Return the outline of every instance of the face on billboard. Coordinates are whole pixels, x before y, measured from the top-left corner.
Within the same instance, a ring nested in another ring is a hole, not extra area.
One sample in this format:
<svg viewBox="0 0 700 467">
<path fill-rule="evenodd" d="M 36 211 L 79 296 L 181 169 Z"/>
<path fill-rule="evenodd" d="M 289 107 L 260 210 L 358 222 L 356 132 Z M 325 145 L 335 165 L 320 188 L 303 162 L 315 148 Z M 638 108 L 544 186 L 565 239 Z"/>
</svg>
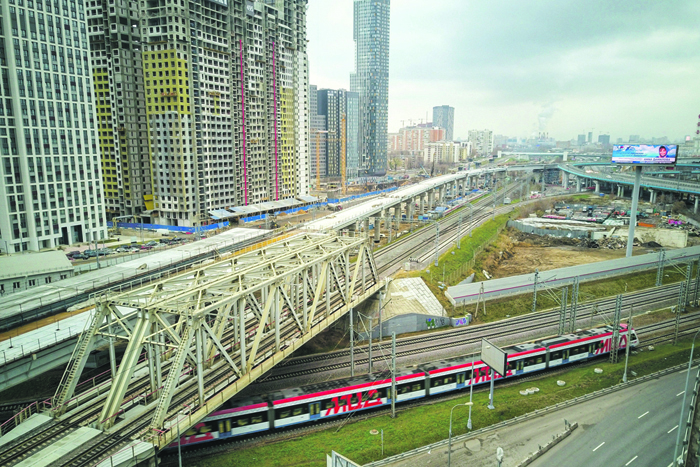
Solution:
<svg viewBox="0 0 700 467">
<path fill-rule="evenodd" d="M 676 163 L 678 145 L 613 145 L 612 163 L 621 164 L 647 164 L 651 165 L 655 164 L 668 165 Z"/>
</svg>

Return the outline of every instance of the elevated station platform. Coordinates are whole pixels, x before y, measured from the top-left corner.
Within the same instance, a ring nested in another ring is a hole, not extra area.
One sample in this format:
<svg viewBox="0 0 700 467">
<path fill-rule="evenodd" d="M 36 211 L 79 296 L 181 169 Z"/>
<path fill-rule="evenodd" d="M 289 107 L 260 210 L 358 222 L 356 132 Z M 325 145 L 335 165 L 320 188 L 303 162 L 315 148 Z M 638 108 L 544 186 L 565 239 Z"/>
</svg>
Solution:
<svg viewBox="0 0 700 467">
<path fill-rule="evenodd" d="M 328 231 L 345 229 L 354 225 L 358 222 L 373 217 L 380 216 L 389 209 L 402 209 L 402 203 L 413 202 L 427 197 L 427 205 L 431 207 L 436 201 L 435 195 L 439 196 L 438 202 L 444 199 L 445 191 L 451 189 L 462 194 L 469 190 L 473 180 L 486 174 L 505 173 L 506 167 L 495 167 L 464 171 L 427 179 L 419 183 L 404 187 L 376 198 L 372 199 L 325 217 L 305 224 L 304 229 L 311 231 Z M 413 205 L 408 205 L 407 212 L 413 212 Z"/>
<path fill-rule="evenodd" d="M 271 230 L 236 228 L 208 238 L 163 250 L 156 253 L 48 284 L 38 286 L 19 292 L 5 294 L 0 299 L 0 331 L 12 328 L 33 320 L 63 311 L 70 307 L 87 300 L 92 293 L 109 288 L 131 287 L 153 278 L 167 275 L 169 270 L 185 267 L 193 263 L 258 242 L 272 234 Z"/>
</svg>

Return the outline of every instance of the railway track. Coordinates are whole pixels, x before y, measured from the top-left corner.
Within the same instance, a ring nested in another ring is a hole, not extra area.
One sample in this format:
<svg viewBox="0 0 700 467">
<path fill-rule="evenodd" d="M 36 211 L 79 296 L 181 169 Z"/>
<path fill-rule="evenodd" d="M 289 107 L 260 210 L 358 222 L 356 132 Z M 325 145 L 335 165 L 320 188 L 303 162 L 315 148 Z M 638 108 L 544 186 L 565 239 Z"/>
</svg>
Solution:
<svg viewBox="0 0 700 467">
<path fill-rule="evenodd" d="M 448 331 L 434 332 L 426 335 L 397 339 L 397 357 L 402 357 L 435 351 L 456 346 L 463 346 L 478 343 L 482 337 L 496 338 L 510 336 L 517 332 L 524 334 L 533 331 L 558 325 L 560 313 L 558 309 L 515 317 L 494 323 L 452 329 Z M 316 373 L 315 368 L 325 368 L 318 372 L 344 369 L 349 367 L 350 349 L 345 349 L 329 353 L 293 358 L 280 363 L 268 374 L 259 379 L 259 384 Z M 676 300 L 680 284 L 670 284 L 653 289 L 626 294 L 623 299 L 623 307 L 632 306 L 636 308 L 646 305 L 650 302 L 661 303 Z M 615 298 L 605 298 L 592 303 L 584 303 L 579 305 L 577 317 L 577 328 L 590 327 L 586 321 L 593 323 L 591 319 L 604 320 L 615 310 Z M 391 343 L 377 343 L 372 346 L 374 356 L 373 362 L 383 360 L 382 353 L 386 354 L 391 352 Z M 367 345 L 356 347 L 356 354 L 367 354 Z M 369 362 L 365 360 L 356 360 L 356 364 Z"/>
<path fill-rule="evenodd" d="M 59 422 L 52 422 L 31 437 L 30 441 L 13 446 L 12 443 L 0 449 L 0 465 L 14 465 L 46 444 L 49 439 L 60 437 L 96 420 L 99 415 L 99 406 L 102 396 L 97 397 L 74 414 L 70 414 Z M 144 416 L 135 421 L 118 424 L 113 431 L 61 460 L 62 465 L 76 466 L 93 465 L 109 452 L 114 452 L 131 440 L 141 437 L 150 424 L 150 417 Z M 429 229 L 425 229 L 413 238 L 407 235 L 375 253 L 375 260 L 380 274 L 401 263 L 425 247 L 425 239 L 435 236 Z M 551 323 L 558 318 L 558 312 L 550 312 L 516 318 L 504 329 L 502 323 L 481 327 L 476 330 L 480 335 L 503 336 L 511 335 L 515 330 L 522 330 L 523 324 L 530 320 L 536 321 L 533 328 L 542 327 L 544 322 Z M 460 329 L 439 337 L 440 342 L 436 342 L 436 334 L 407 339 L 402 345 L 404 355 L 420 353 L 431 346 L 436 349 L 454 346 L 454 339 L 465 339 L 465 331 Z M 166 418 L 170 418 L 185 404 L 194 400 L 198 394 L 195 381 L 181 387 L 174 397 Z M 458 235 L 458 216 L 453 214 L 440 220 L 442 240 L 440 250 L 451 245 Z M 233 375 L 227 366 L 221 364 L 205 377 L 205 386 L 210 387 L 230 379 Z M 470 226 L 465 222 L 463 229 L 473 228 L 492 214 L 486 211 L 491 197 L 475 202 L 473 221 Z M 128 393 L 135 398 L 150 390 L 148 375 L 132 381 Z M 270 335 L 262 341 L 258 355 L 264 355 L 275 347 L 274 336 Z M 225 335 L 222 340 L 227 347 L 236 345 L 236 336 Z M 307 357 L 317 362 L 327 361 L 327 358 Z M 387 347 L 377 343 L 377 350 L 386 352 Z M 409 242 L 415 243 L 401 254 L 398 249 L 409 246 Z M 509 186 L 504 195 L 509 196 L 515 189 Z M 480 337 L 472 336 L 467 344 L 477 341 Z M 144 399 L 143 405 L 153 405 L 152 400 Z M 614 300 L 610 299 L 605 306 L 614 307 Z M 502 207 L 498 212 L 509 211 L 512 207 Z M 581 314 L 585 313 L 585 306 L 579 306 Z M 283 368 L 297 363 L 283 363 Z M 249 322 L 245 328 L 255 330 Z M 345 356 L 349 356 L 349 351 L 341 351 Z M 288 376 L 273 376 L 281 379 Z M 601 308 L 604 301 L 598 301 Z M 324 313 L 318 313 L 319 320 Z M 240 364 L 239 360 L 234 358 L 235 363 Z M 423 257 L 431 257 L 430 252 Z"/>
<path fill-rule="evenodd" d="M 383 407 L 361 415 L 356 412 L 352 412 L 341 419 L 335 419 L 317 421 L 310 425 L 289 429 L 280 430 L 246 438 L 222 441 L 211 445 L 203 445 L 183 450 L 182 455 L 184 460 L 202 458 L 218 453 L 227 452 L 241 448 L 275 440 L 297 436 L 343 425 L 352 417 L 371 418 L 385 415 L 392 410 L 388 407 Z M 500 380 L 498 384 L 501 388 L 519 384 L 523 382 L 539 380 L 543 377 L 564 374 L 573 368 L 595 364 L 606 356 L 578 363 L 546 370 L 533 375 L 519 377 L 512 380 Z M 648 345 L 671 341 L 674 336 L 673 332 L 651 338 L 644 337 L 656 332 L 672 329 L 675 325 L 675 320 L 669 320 L 651 324 L 636 329 L 641 345 Z M 455 399 L 465 394 L 461 391 L 432 396 L 428 399 L 420 399 L 416 401 L 402 403 L 397 406 L 396 411 L 400 412 L 410 408 L 433 403 L 439 401 Z M 160 457 L 163 467 L 169 467 L 177 464 L 177 454 L 173 452 L 165 453 Z M 679 331 L 679 338 L 690 336 L 700 328 L 697 315 L 694 325 Z M 481 385 L 474 388 L 474 393 L 485 392 L 489 390 L 488 385 Z M 384 376 L 388 378 L 389 374 L 385 372 Z M 694 317 L 691 315 L 684 318 Z"/>
</svg>

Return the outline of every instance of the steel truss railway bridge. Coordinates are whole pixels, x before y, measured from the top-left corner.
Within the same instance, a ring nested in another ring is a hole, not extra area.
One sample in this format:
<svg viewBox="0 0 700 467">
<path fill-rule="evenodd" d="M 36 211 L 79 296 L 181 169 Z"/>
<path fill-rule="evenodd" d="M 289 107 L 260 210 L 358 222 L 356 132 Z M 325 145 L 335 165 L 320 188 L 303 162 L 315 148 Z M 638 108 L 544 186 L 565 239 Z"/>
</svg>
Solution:
<svg viewBox="0 0 700 467">
<path fill-rule="evenodd" d="M 45 404 L 44 411 L 51 415 L 52 443 L 56 443 L 71 430 L 88 426 L 98 431 L 89 444 L 78 438 L 62 458 L 53 460 L 62 465 L 96 465 L 107 457 L 105 465 L 118 465 L 109 455 L 138 443 L 148 443 L 152 453 L 176 441 L 179 433 L 183 433 L 312 338 L 379 290 L 384 284 L 379 277 L 368 239 L 330 234 L 307 233 L 295 235 L 254 251 L 232 255 L 171 278 L 124 293 L 105 293 L 94 297 L 96 312 L 79 339 L 54 398 Z M 98 339 L 108 340 L 112 379 L 85 389 L 78 379 Z M 48 456 L 54 444 L 42 448 L 41 440 L 26 436 L 14 440 L 0 439 L 0 465 L 14 465 L 36 456 Z M 115 346 L 126 342 L 126 349 L 120 361 L 116 358 Z M 47 431 L 46 426 L 33 428 L 33 432 Z"/>
</svg>

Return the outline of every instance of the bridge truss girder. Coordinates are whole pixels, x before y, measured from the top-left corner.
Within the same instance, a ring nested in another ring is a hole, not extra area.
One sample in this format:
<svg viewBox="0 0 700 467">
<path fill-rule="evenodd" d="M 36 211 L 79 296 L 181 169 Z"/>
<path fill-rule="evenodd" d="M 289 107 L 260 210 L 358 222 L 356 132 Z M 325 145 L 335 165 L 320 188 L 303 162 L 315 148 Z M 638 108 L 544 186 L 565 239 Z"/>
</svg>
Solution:
<svg viewBox="0 0 700 467">
<path fill-rule="evenodd" d="M 343 315 L 380 289 L 378 273 L 366 238 L 319 234 L 300 234 L 263 248 L 207 264 L 185 274 L 125 293 L 103 295 L 96 298 L 96 311 L 92 322 L 82 334 L 54 399 L 55 410 L 58 415 L 73 395 L 77 380 L 98 335 L 113 341 L 126 341 L 127 345 L 103 405 L 97 426 L 107 430 L 118 421 L 118 417 L 133 406 L 124 401 L 136 375 L 148 374 L 147 389 L 139 392 L 140 405 L 146 405 L 151 420 L 148 430 L 141 434 L 163 448 L 176 439 L 177 432 L 184 432 Z"/>
</svg>

